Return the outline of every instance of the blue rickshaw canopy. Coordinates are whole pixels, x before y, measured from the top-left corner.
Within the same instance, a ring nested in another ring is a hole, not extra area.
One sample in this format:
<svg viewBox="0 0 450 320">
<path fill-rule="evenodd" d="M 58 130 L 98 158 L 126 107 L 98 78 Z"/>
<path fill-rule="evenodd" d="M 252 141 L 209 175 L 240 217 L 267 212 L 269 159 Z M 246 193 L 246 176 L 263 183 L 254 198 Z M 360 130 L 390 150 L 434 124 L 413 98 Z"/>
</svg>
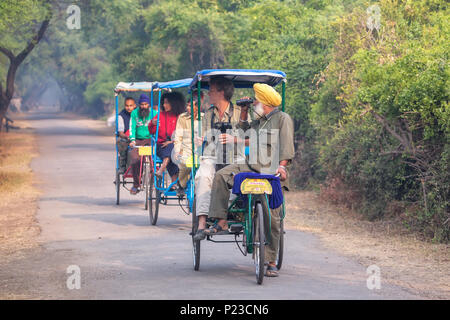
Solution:
<svg viewBox="0 0 450 320">
<path fill-rule="evenodd" d="M 284 72 L 277 70 L 266 70 L 244 69 L 206 69 L 197 72 L 190 85 L 190 90 L 197 88 L 199 80 L 200 81 L 202 89 L 209 89 L 209 81 L 212 76 L 222 76 L 231 80 L 234 84 L 235 88 L 252 88 L 254 83 L 265 83 L 272 86 L 276 86 L 287 77 Z"/>
<path fill-rule="evenodd" d="M 156 88 L 163 89 L 171 89 L 188 87 L 191 83 L 193 79 L 191 78 L 185 78 L 187 79 L 183 79 L 166 82 L 157 82 L 156 84 Z"/>
</svg>

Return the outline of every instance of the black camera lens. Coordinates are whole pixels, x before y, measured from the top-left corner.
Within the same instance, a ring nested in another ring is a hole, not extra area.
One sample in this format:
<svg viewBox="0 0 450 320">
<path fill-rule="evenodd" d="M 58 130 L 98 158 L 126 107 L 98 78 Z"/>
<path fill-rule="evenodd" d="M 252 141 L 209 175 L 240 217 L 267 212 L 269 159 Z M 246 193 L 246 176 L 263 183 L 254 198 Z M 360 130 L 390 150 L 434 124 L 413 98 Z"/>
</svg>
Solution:
<svg viewBox="0 0 450 320">
<path fill-rule="evenodd" d="M 255 101 L 251 98 L 246 98 L 242 99 L 236 100 L 236 105 L 240 106 L 244 106 L 252 104 Z"/>
</svg>

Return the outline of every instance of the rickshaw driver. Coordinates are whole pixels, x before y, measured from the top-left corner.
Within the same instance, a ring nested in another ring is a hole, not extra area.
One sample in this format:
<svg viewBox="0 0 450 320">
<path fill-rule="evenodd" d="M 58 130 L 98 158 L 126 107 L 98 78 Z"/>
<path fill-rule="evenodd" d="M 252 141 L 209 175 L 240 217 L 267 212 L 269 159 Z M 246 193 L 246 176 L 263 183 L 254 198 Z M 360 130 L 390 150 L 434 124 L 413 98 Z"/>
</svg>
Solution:
<svg viewBox="0 0 450 320">
<path fill-rule="evenodd" d="M 216 149 L 207 147 L 211 144 L 218 144 L 213 139 L 213 127 L 215 123 L 222 122 L 227 122 L 235 129 L 241 116 L 241 107 L 233 105 L 231 101 L 234 91 L 234 85 L 232 81 L 224 77 L 218 76 L 211 78 L 209 82 L 209 89 L 208 93 L 211 106 L 206 110 L 202 119 L 202 132 L 205 133 L 204 138 L 197 139 L 196 143 L 206 141 L 204 153 L 200 158 L 200 165 L 195 177 L 196 203 L 196 213 L 198 216 L 198 231 L 195 237 L 202 236 L 202 232 L 206 227 L 206 223 L 210 205 L 211 189 L 216 168 L 217 158 L 223 155 L 217 155 L 207 151 L 208 150 L 212 151 Z M 220 143 L 236 143 L 235 137 L 228 134 L 222 134 L 220 138 Z"/>
<path fill-rule="evenodd" d="M 130 132 L 130 147 L 139 146 L 151 145 L 150 132 L 149 134 L 148 125 L 151 120 L 149 105 L 150 105 L 150 98 L 145 94 L 141 94 L 139 101 L 139 107 L 137 108 L 131 113 L 129 130 Z M 130 190 L 131 195 L 137 194 L 140 183 L 139 179 L 140 169 L 140 157 L 137 148 L 134 148 L 129 151 L 130 165 L 132 168 L 133 182 L 133 186 Z"/>
<path fill-rule="evenodd" d="M 257 172 L 267 174 L 280 174 L 281 186 L 288 191 L 288 175 L 286 167 L 290 164 L 294 156 L 294 129 L 293 122 L 289 115 L 279 110 L 278 107 L 281 103 L 281 97 L 275 89 L 268 85 L 258 83 L 254 85 L 255 96 L 254 111 L 257 120 L 249 124 L 247 120 L 248 116 L 248 107 L 242 107 L 241 111 L 239 127 L 244 130 L 253 129 L 257 132 L 265 128 L 270 135 L 273 131 L 278 132 L 278 137 L 264 145 L 257 144 L 258 149 L 256 163 L 251 163 L 247 160 L 245 164 L 232 164 L 216 172 L 213 182 L 209 216 L 212 218 L 218 219 L 217 224 L 204 231 L 205 236 L 214 234 L 223 230 L 227 230 L 228 203 L 230 196 L 230 189 L 233 185 L 234 181 L 234 175 L 240 172 Z M 266 261 L 268 265 L 265 276 L 274 277 L 278 276 L 278 270 L 276 266 L 276 262 L 279 244 L 280 230 L 280 214 L 282 206 L 277 208 L 271 209 L 271 217 L 270 244 L 266 245 Z M 266 147 L 272 163 L 278 162 L 278 166 L 275 171 L 269 172 L 272 170 L 271 163 L 267 167 L 267 161 L 261 158 L 260 150 Z M 276 150 L 280 151 L 276 154 L 270 150 Z M 263 206 L 266 206 L 265 201 Z"/>
<path fill-rule="evenodd" d="M 119 158 L 120 162 L 119 165 L 119 169 L 120 173 L 124 173 L 126 169 L 127 159 L 127 149 L 130 141 L 129 138 L 129 128 L 131 113 L 136 107 L 135 100 L 131 97 L 126 97 L 124 103 L 124 109 L 119 113 L 118 118 L 118 126 L 117 130 L 119 137 L 117 143 L 119 154 Z"/>
</svg>

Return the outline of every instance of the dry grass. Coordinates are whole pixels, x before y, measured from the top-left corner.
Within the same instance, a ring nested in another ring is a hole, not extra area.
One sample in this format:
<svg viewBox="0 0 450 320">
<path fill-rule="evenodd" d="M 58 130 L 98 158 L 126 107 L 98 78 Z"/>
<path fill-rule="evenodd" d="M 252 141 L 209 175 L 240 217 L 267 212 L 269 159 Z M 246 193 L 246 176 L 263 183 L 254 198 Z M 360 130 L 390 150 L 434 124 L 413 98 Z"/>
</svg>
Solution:
<svg viewBox="0 0 450 320">
<path fill-rule="evenodd" d="M 33 187 L 33 173 L 30 167 L 30 163 L 33 157 L 37 156 L 37 150 L 35 144 L 35 138 L 29 129 L 22 129 L 18 131 L 15 130 L 8 133 L 0 132 L 0 139 L 0 248 L 0 255 L 4 263 L 11 254 L 23 249 L 28 249 L 37 246 L 34 240 L 40 231 L 35 219 L 35 215 L 37 204 L 38 191 Z M 21 128 L 27 128 L 28 124 L 23 121 L 15 121 L 15 125 Z"/>
<path fill-rule="evenodd" d="M 362 219 L 360 215 L 350 210 L 325 203 L 313 192 L 291 192 L 286 195 L 287 211 L 286 223 L 287 227 L 318 234 L 326 247 L 333 249 L 343 254 L 356 259 L 365 266 L 375 264 L 379 266 L 381 270 L 382 280 L 394 284 L 399 285 L 414 293 L 427 298 L 438 299 L 450 299 L 450 245 L 437 244 L 421 241 L 402 227 L 392 221 L 370 222 Z"/>
</svg>

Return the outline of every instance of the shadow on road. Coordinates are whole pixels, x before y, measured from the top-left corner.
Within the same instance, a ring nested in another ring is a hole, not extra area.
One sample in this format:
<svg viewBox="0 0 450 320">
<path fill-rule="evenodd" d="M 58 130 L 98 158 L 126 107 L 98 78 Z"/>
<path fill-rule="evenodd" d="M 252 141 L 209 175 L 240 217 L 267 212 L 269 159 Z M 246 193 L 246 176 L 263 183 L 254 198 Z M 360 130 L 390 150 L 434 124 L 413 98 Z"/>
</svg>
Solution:
<svg viewBox="0 0 450 320">
<path fill-rule="evenodd" d="M 93 220 L 123 226 L 129 225 L 150 227 L 149 219 L 146 211 L 142 210 L 142 215 L 135 215 L 115 213 L 102 213 L 88 214 L 84 213 L 76 214 L 66 214 L 60 215 L 64 218 L 67 218 L 85 220 Z M 186 222 L 179 220 L 169 219 L 162 217 L 158 219 L 158 224 L 154 227 L 161 227 L 164 229 L 178 229 L 181 227 L 186 227 Z"/>
<path fill-rule="evenodd" d="M 38 129 L 36 130 L 39 135 L 44 136 L 52 136 L 56 135 L 65 136 L 71 135 L 76 136 L 112 136 L 111 130 L 103 129 L 105 130 L 96 130 L 85 128 L 73 128 L 61 126 L 55 126 L 50 128 Z"/>
<path fill-rule="evenodd" d="M 118 206 L 114 204 L 116 203 L 116 198 L 110 197 L 96 198 L 84 196 L 69 196 L 65 197 L 43 197 L 39 200 L 44 201 L 59 201 L 66 202 L 74 204 L 91 205 L 101 206 L 114 207 L 114 208 Z M 125 204 L 141 204 L 145 201 L 138 199 L 134 200 L 122 200 L 128 202 Z"/>
<path fill-rule="evenodd" d="M 114 152 L 114 150 L 115 146 L 113 144 L 109 143 L 110 144 L 73 144 L 69 145 L 61 146 L 58 148 L 67 149 L 91 149 L 105 151 L 109 151 Z"/>
</svg>

